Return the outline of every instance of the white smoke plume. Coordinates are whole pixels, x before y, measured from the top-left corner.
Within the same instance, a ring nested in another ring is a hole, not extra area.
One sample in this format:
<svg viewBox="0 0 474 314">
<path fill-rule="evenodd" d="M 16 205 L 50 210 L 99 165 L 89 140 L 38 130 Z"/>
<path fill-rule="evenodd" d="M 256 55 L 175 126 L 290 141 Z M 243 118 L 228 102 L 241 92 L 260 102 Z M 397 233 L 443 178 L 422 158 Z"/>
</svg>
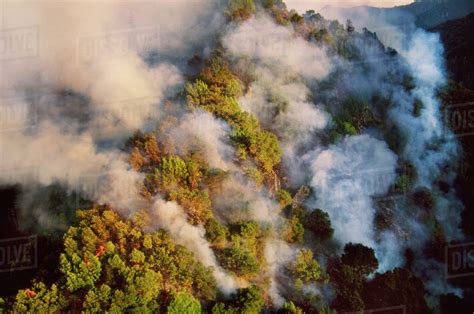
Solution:
<svg viewBox="0 0 474 314">
<path fill-rule="evenodd" d="M 178 92 L 190 70 L 186 62 L 196 52 L 205 58 L 212 51 L 215 33 L 221 32 L 224 21 L 219 1 L 195 1 L 105 2 L 86 3 L 56 2 L 2 2 L 2 26 L 7 29 L 35 25 L 39 33 L 36 57 L 0 61 L 0 104 L 6 108 L 25 108 L 29 112 L 13 111 L 20 119 L 3 125 L 0 134 L 1 184 L 14 184 L 20 180 L 43 186 L 60 183 L 68 189 L 83 192 L 99 203 L 108 203 L 127 216 L 145 205 L 139 195 L 143 177 L 130 169 L 121 148 L 124 140 L 136 129 L 149 130 L 161 119 L 164 99 Z M 401 252 L 404 247 L 421 248 L 431 233 L 418 219 L 412 204 L 402 203 L 395 207 L 401 226 L 413 237 L 403 240 L 392 230 L 376 232 L 373 222 L 376 209 L 374 198 L 383 197 L 396 178 L 397 157 L 380 138 L 379 132 L 369 129 L 366 134 L 349 137 L 327 146 L 318 133 L 331 123 L 328 112 L 347 92 L 362 91 L 368 94 L 379 91 L 393 102 L 387 114 L 408 139 L 399 156 L 415 164 L 418 176 L 416 186 L 431 189 L 435 198 L 435 212 L 449 240 L 463 238 L 459 228 L 461 207 L 452 190 L 442 195 L 434 185 L 441 178 L 451 184 L 456 177 L 451 164 L 458 154 L 458 148 L 450 133 L 443 128 L 436 91 L 445 81 L 442 58 L 443 50 L 438 36 L 418 30 L 405 37 L 400 30 L 380 18 L 372 19 L 369 13 L 355 24 L 381 28 L 382 41 L 399 50 L 399 63 L 360 67 L 332 56 L 325 50 L 295 34 L 291 26 L 276 25 L 269 17 L 258 13 L 256 17 L 225 31 L 222 44 L 234 58 L 248 58 L 256 64 L 254 81 L 240 101 L 245 109 L 259 117 L 264 125 L 279 135 L 283 145 L 283 164 L 289 172 L 294 185 L 308 183 L 314 188 L 314 196 L 308 204 L 328 212 L 335 230 L 335 237 L 340 243 L 357 242 L 373 247 L 380 262 L 380 271 L 401 265 Z M 170 131 L 180 155 L 199 148 L 211 166 L 234 172 L 232 150 L 226 141 L 227 125 L 205 113 L 193 112 L 182 115 L 178 126 Z M 279 227 L 278 205 L 235 172 L 224 184 L 222 194 L 212 201 L 223 221 L 232 222 L 248 218 Z M 175 240 L 195 253 L 204 265 L 213 267 L 218 286 L 227 294 L 238 288 L 234 280 L 219 267 L 201 228 L 187 224 L 185 212 L 175 203 L 156 200 L 153 209 L 157 227 L 167 229 Z M 292 256 L 292 250 L 279 240 L 267 243 L 265 252 L 272 281 L 270 291 L 273 302 L 279 306 L 283 302 L 278 277 L 281 265 Z M 318 96 L 319 82 L 330 74 L 339 64 L 349 69 L 333 91 Z M 412 91 L 403 91 L 400 86 L 384 81 L 390 70 L 410 71 L 416 86 Z M 436 284 L 436 273 L 418 265 L 415 269 L 429 279 L 428 289 L 449 289 Z M 416 97 L 424 103 L 420 116 L 412 116 L 412 106 Z M 39 211 L 35 215 L 45 222 L 50 220 Z M 227 204 L 238 204 L 234 212 Z M 367 53 L 366 58 L 373 58 L 374 54 Z"/>
<path fill-rule="evenodd" d="M 297 77 L 288 75 L 276 68 L 263 67 L 255 69 L 256 80 L 249 86 L 249 92 L 242 97 L 239 101 L 243 108 L 258 117 L 264 126 L 274 130 L 282 142 L 290 144 L 307 140 L 309 135 L 316 130 L 324 128 L 328 122 L 328 118 L 326 113 L 309 101 L 310 91 L 303 82 L 297 80 Z"/>
<path fill-rule="evenodd" d="M 397 157 L 388 147 L 386 143 L 366 135 L 345 137 L 341 143 L 330 146 L 326 149 L 317 149 L 304 156 L 313 175 L 310 185 L 314 188 L 316 200 L 312 203 L 313 207 L 325 209 L 329 215 L 335 230 L 334 237 L 342 243 L 357 242 L 364 244 L 370 247 L 376 246 L 373 222 L 375 213 L 372 197 L 383 196 L 394 182 Z M 387 269 L 385 263 L 397 263 L 388 254 L 378 254 L 378 258 L 381 264 L 381 269 Z M 392 246 L 391 250 L 396 250 L 397 246 Z"/>
<path fill-rule="evenodd" d="M 36 50 L 32 57 L 4 60 L 0 64 L 0 103 L 6 110 L 21 108 L 26 110 L 13 110 L 16 121 L 1 126 L 0 145 L 2 168 L 14 170 L 0 172 L 0 185 L 22 183 L 32 189 L 59 183 L 69 191 L 76 191 L 99 203 L 107 203 L 126 216 L 146 205 L 140 195 L 143 179 L 142 175 L 130 169 L 127 160 L 127 154 L 121 151 L 125 141 L 136 129 L 149 130 L 159 121 L 165 98 L 175 95 L 183 83 L 183 75 L 188 71 L 187 60 L 197 53 L 206 56 L 214 45 L 213 37 L 224 21 L 220 1 L 171 2 L 165 1 L 118 2 L 112 1 L 87 3 L 73 2 L 2 2 L 2 28 L 10 29 L 34 26 Z M 191 235 L 178 234 L 204 262 L 206 266 L 216 266 L 214 255 L 199 230 L 186 224 L 185 219 L 168 205 L 175 219 L 161 212 L 161 217 L 168 217 L 173 225 L 191 231 Z M 222 153 L 218 147 L 218 136 L 201 132 L 198 136 L 208 136 L 201 141 L 214 147 L 208 156 L 213 164 L 223 163 L 217 156 Z M 232 280 L 216 268 L 214 272 L 219 285 L 225 292 L 235 289 Z M 38 204 L 35 215 L 39 221 L 49 224 L 47 213 L 41 213 L 42 206 Z M 209 132 L 222 130 L 216 123 Z M 25 190 L 23 194 L 26 198 L 35 191 Z M 26 199 L 18 204 L 29 204 Z"/>
<path fill-rule="evenodd" d="M 459 153 L 459 145 L 451 132 L 443 123 L 440 102 L 436 95 L 437 91 L 446 81 L 444 69 L 443 50 L 438 34 L 431 34 L 418 30 L 411 37 L 407 50 L 401 52 L 409 64 L 411 72 L 416 82 L 416 86 L 411 96 L 422 101 L 423 105 L 419 119 L 409 115 L 405 97 L 394 98 L 399 105 L 390 111 L 390 116 L 402 129 L 408 137 L 404 152 L 405 156 L 416 165 L 418 176 L 418 185 L 426 187 L 435 192 L 436 181 L 442 179 L 452 185 L 456 175 L 453 167 Z M 451 191 L 447 196 L 438 196 L 436 204 L 436 215 L 443 227 L 449 240 L 460 239 L 462 235 L 460 224 L 462 206 Z M 432 149 L 433 145 L 437 149 Z"/>
<path fill-rule="evenodd" d="M 400 151 L 396 151 L 401 160 L 408 160 L 416 167 L 417 181 L 412 189 L 425 188 L 429 190 L 434 200 L 434 211 L 436 219 L 441 223 L 447 241 L 463 239 L 460 227 L 462 205 L 456 197 L 452 185 L 456 176 L 455 169 L 459 151 L 457 141 L 443 123 L 440 101 L 437 97 L 438 89 L 446 83 L 442 45 L 437 34 L 431 34 L 417 28 L 407 20 L 404 26 L 394 25 L 390 16 L 378 15 L 374 16 L 369 9 L 359 8 L 355 10 L 331 10 L 342 22 L 351 17 L 350 13 L 357 14 L 358 19 L 352 19 L 356 26 L 366 26 L 377 34 L 383 44 L 396 48 L 399 54 L 396 58 L 389 58 L 376 49 L 355 43 L 363 56 L 356 62 L 349 61 L 344 67 L 344 73 L 334 87 L 341 96 L 345 92 L 365 96 L 377 93 L 390 100 L 392 106 L 383 109 L 387 114 L 387 121 L 393 121 L 400 131 L 402 147 Z M 407 198 L 397 201 L 391 210 L 394 217 L 394 227 L 378 233 L 373 226 L 367 227 L 368 221 L 360 221 L 354 226 L 355 230 L 368 229 L 354 238 L 347 238 L 343 243 L 357 239 L 362 235 L 368 242 L 361 242 L 374 248 L 380 263 L 379 271 L 386 270 L 401 264 L 402 249 L 408 247 L 417 252 L 421 264 L 413 269 L 425 282 L 431 293 L 437 294 L 454 290 L 447 284 L 438 285 L 442 271 L 423 271 L 423 265 L 436 265 L 435 261 L 423 257 L 422 249 L 430 239 L 432 232 L 423 220 L 422 210 L 412 203 L 409 194 Z M 414 88 L 409 90 L 388 78 L 393 75 L 398 76 L 404 73 L 412 76 Z M 365 213 L 371 214 L 377 210 L 371 196 L 368 201 Z M 414 104 L 417 99 L 423 104 L 419 116 L 414 114 Z M 322 97 L 328 103 L 339 100 L 330 92 Z M 438 186 L 440 180 L 451 186 L 448 191 L 441 192 Z M 359 191 L 354 187 L 350 193 L 363 193 L 370 195 L 364 188 Z M 379 133 L 369 128 L 366 132 L 380 137 Z M 336 226 L 335 235 L 347 231 Z M 336 199 L 336 195 L 326 194 L 325 198 Z M 368 163 L 372 162 L 370 157 L 364 157 Z M 348 219 L 357 221 L 357 217 Z M 316 194 L 325 194 L 317 191 Z"/>
<path fill-rule="evenodd" d="M 266 242 L 265 247 L 265 258 L 268 264 L 268 274 L 271 279 L 270 285 L 269 292 L 271 299 L 275 306 L 279 308 L 283 305 L 285 301 L 284 297 L 280 293 L 281 287 L 277 277 L 282 275 L 282 268 L 286 266 L 290 262 L 294 260 L 296 256 L 296 249 L 291 247 L 285 242 L 281 240 L 277 239 L 271 239 Z"/>
<path fill-rule="evenodd" d="M 270 199 L 269 195 L 258 187 L 250 180 L 239 173 L 235 172 L 223 182 L 219 192 L 213 196 L 213 205 L 219 218 L 229 223 L 235 223 L 241 221 L 252 219 L 262 223 L 268 223 L 277 224 L 280 219 L 279 213 L 280 211 L 279 206 L 274 200 Z"/>
<path fill-rule="evenodd" d="M 224 45 L 232 56 L 236 58 L 250 58 L 256 65 L 251 73 L 254 78 L 247 93 L 238 100 L 244 109 L 258 117 L 264 127 L 274 132 L 278 135 L 283 151 L 282 162 L 290 178 L 292 184 L 296 186 L 303 183 L 304 173 L 301 169 L 300 153 L 299 149 L 315 140 L 315 133 L 325 128 L 330 122 L 327 113 L 311 101 L 311 91 L 306 85 L 324 78 L 329 74 L 333 67 L 333 61 L 328 56 L 325 50 L 310 43 L 295 34 L 291 26 L 286 27 L 275 24 L 270 18 L 262 14 L 244 23 L 236 29 L 228 33 L 223 40 Z"/>
<path fill-rule="evenodd" d="M 158 198 L 154 204 L 151 211 L 153 220 L 157 227 L 161 228 L 168 231 L 174 240 L 196 254 L 197 258 L 202 262 L 204 266 L 213 268 L 213 273 L 216 279 L 218 286 L 224 293 L 229 294 L 235 291 L 238 287 L 234 279 L 229 275 L 218 265 L 214 254 L 207 241 L 204 236 L 205 232 L 202 226 L 194 226 L 188 223 L 185 212 L 174 202 L 167 202 Z"/>
<path fill-rule="evenodd" d="M 204 157 L 211 167 L 215 168 L 219 168 L 226 171 L 236 169 L 236 167 L 232 162 L 235 155 L 234 148 L 230 145 L 228 135 L 230 128 L 223 120 L 216 119 L 209 113 L 198 110 L 185 115 L 180 120 L 179 125 L 171 129 L 167 134 L 172 139 L 178 154 L 184 155 L 192 151 L 197 152 Z"/>
<path fill-rule="evenodd" d="M 129 4 L 110 2 L 93 4 L 96 10 L 85 4 L 73 3 L 7 3 L 2 7 L 4 14 L 3 27 L 21 26 L 17 20 L 37 26 L 39 30 L 39 44 L 37 57 L 27 61 L 17 60 L 2 62 L 0 87 L 3 106 L 10 106 L 9 102 L 18 99 L 26 99 L 29 116 L 36 115 L 33 120 L 25 120 L 15 126 L 17 130 L 0 133 L 3 155 L 18 156 L 6 164 L 10 168 L 28 168 L 29 163 L 18 158 L 36 158 L 35 166 L 40 169 L 40 182 L 46 184 L 82 173 L 96 173 L 113 158 L 106 155 L 121 155 L 117 150 L 122 143 L 104 149 L 97 140 L 118 138 L 123 140 L 135 130 L 144 127 L 146 122 L 159 117 L 160 104 L 165 96 L 173 92 L 172 87 L 183 83 L 178 68 L 186 60 L 178 60 L 177 67 L 164 60 L 152 68 L 143 59 L 144 55 L 152 50 L 167 55 L 174 49 L 181 49 L 188 38 L 202 39 L 210 29 L 189 26 L 199 24 L 199 19 L 213 3 L 196 3 L 202 10 L 189 10 L 189 5 L 175 4 L 160 1 L 136 6 Z M 84 97 L 86 104 L 79 110 L 69 104 L 59 101 L 54 94 L 65 89 L 71 90 L 79 97 Z M 40 92 L 40 100 L 30 100 L 30 89 Z M 79 111 L 81 120 L 71 123 L 72 117 Z M 72 162 L 50 162 L 61 157 Z M 84 55 L 83 46 L 87 47 L 87 61 L 83 60 Z M 175 14 L 171 16 L 160 5 L 165 6 Z M 9 20 L 10 14 L 24 19 Z M 165 39 L 169 36 L 174 38 L 173 45 Z M 70 125 L 64 131 L 64 122 L 66 118 Z M 147 41 L 147 35 L 156 40 Z M 56 14 L 60 8 L 62 13 Z M 72 124 L 78 126 L 71 129 Z"/>
<path fill-rule="evenodd" d="M 324 50 L 295 35 L 290 27 L 278 26 L 265 15 L 260 15 L 247 21 L 231 32 L 223 39 L 223 45 L 227 48 L 229 52 L 237 56 L 249 56 L 254 60 L 262 62 L 268 65 L 278 65 L 291 71 L 301 74 L 304 78 L 313 79 L 321 79 L 329 73 L 331 67 L 331 63 Z"/>
</svg>

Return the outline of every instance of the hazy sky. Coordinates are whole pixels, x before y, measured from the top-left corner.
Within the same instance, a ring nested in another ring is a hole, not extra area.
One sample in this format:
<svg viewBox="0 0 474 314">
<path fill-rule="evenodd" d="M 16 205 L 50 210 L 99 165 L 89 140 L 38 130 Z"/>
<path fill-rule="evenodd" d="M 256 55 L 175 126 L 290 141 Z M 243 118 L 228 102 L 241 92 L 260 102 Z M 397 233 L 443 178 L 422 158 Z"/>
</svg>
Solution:
<svg viewBox="0 0 474 314">
<path fill-rule="evenodd" d="M 313 9 L 317 10 L 324 6 L 329 5 L 340 7 L 348 7 L 360 5 L 368 5 L 378 7 L 390 7 L 407 4 L 414 2 L 413 0 L 287 0 L 283 2 L 285 2 L 288 8 L 292 8 L 303 12 L 309 9 Z"/>
</svg>

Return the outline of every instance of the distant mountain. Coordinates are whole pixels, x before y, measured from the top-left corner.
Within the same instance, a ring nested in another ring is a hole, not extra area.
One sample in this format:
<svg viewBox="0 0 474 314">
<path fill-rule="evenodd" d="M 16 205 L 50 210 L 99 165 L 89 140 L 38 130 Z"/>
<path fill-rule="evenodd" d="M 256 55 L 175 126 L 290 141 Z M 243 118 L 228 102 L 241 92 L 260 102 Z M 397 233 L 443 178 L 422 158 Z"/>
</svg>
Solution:
<svg viewBox="0 0 474 314">
<path fill-rule="evenodd" d="M 442 2 L 436 1 L 432 1 L 416 2 L 409 5 L 394 8 L 389 10 L 399 10 L 406 11 L 415 16 L 415 23 L 419 26 L 425 28 L 430 28 L 450 20 L 461 18 L 474 11 L 474 0 L 451 0 Z"/>
<path fill-rule="evenodd" d="M 450 21 L 441 24 L 435 27 L 430 29 L 430 31 L 439 32 L 445 49 L 447 67 L 451 75 L 452 79 L 463 84 L 469 89 L 474 90 L 474 78 L 472 74 L 474 71 L 474 36 L 474 13 L 472 13 L 463 18 Z"/>
<path fill-rule="evenodd" d="M 394 24 L 402 25 L 408 22 L 414 22 L 417 26 L 428 29 L 445 22 L 454 19 L 462 18 L 470 13 L 474 12 L 474 0 L 442 0 L 440 1 L 425 1 L 417 2 L 407 5 L 390 8 L 378 8 L 366 6 L 360 6 L 349 8 L 339 8 L 328 6 L 321 10 L 323 15 L 335 16 L 340 15 L 351 19 L 355 21 L 359 19 L 365 19 L 368 15 L 371 17 L 380 17 Z"/>
</svg>

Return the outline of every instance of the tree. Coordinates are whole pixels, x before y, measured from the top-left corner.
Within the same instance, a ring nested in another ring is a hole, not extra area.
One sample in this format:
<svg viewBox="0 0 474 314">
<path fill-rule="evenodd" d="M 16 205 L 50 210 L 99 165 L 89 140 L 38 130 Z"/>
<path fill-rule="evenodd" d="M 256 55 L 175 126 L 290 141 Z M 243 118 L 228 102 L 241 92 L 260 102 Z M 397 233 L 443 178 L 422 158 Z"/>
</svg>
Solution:
<svg viewBox="0 0 474 314">
<path fill-rule="evenodd" d="M 235 246 L 233 247 L 224 249 L 217 254 L 217 256 L 223 267 L 233 272 L 238 276 L 249 275 L 257 273 L 259 269 L 259 264 L 256 258 L 247 250 Z"/>
<path fill-rule="evenodd" d="M 280 310 L 278 310 L 278 314 L 302 314 L 304 313 L 302 309 L 296 306 L 293 302 L 289 301 L 290 302 L 285 302 Z"/>
<path fill-rule="evenodd" d="M 169 196 L 171 200 L 177 201 L 183 208 L 186 212 L 188 216 L 190 223 L 195 224 L 205 224 L 213 215 L 211 211 L 211 201 L 207 192 L 198 190 L 191 190 L 187 188 L 179 188 L 176 190 L 171 192 Z"/>
<path fill-rule="evenodd" d="M 206 237 L 211 243 L 220 247 L 223 247 L 229 234 L 229 230 L 226 226 L 222 224 L 214 218 L 210 218 L 207 222 L 205 226 L 206 233 Z"/>
<path fill-rule="evenodd" d="M 314 260 L 312 251 L 308 249 L 302 249 L 297 255 L 296 260 L 290 266 L 290 272 L 295 278 L 303 283 L 307 283 L 314 282 L 318 281 L 321 277 L 322 273 L 322 270 L 318 262 Z"/>
<path fill-rule="evenodd" d="M 211 312 L 213 314 L 235 314 L 239 313 L 246 314 L 258 314 L 262 312 L 264 304 L 264 300 L 262 296 L 262 291 L 259 287 L 255 285 L 251 285 L 250 287 L 239 289 L 236 297 L 232 300 L 228 300 L 224 302 L 219 302 L 214 305 Z"/>
<path fill-rule="evenodd" d="M 178 292 L 168 306 L 166 312 L 169 314 L 198 314 L 202 313 L 200 301 L 198 300 L 188 293 L 182 292 Z"/>
<path fill-rule="evenodd" d="M 293 23 L 297 24 L 301 24 L 305 21 L 304 20 L 303 16 L 299 15 L 295 10 L 291 10 L 289 14 L 290 16 L 290 21 Z"/>
<path fill-rule="evenodd" d="M 30 289 L 20 290 L 12 307 L 20 312 L 65 312 L 81 309 L 93 312 L 98 311 L 121 312 L 131 309 L 140 312 L 157 312 L 159 308 L 159 296 L 164 292 L 172 294 L 184 289 L 191 292 L 197 297 L 206 300 L 215 298 L 216 292 L 215 281 L 211 269 L 205 267 L 195 259 L 194 255 L 183 247 L 173 243 L 168 234 L 160 230 L 150 233 L 144 234 L 141 228 L 145 228 L 150 220 L 143 216 L 147 213 L 141 212 L 137 220 L 140 224 L 135 225 L 135 219 L 124 220 L 115 212 L 103 206 L 77 212 L 77 223 L 64 235 L 64 251 L 60 256 L 61 272 L 60 277 L 49 288 L 42 284 L 36 284 Z"/>
<path fill-rule="evenodd" d="M 297 216 L 294 216 L 287 220 L 287 223 L 283 231 L 283 238 L 286 242 L 291 243 L 302 243 L 304 234 L 304 228 Z"/>
<path fill-rule="evenodd" d="M 331 238 L 333 234 L 334 230 L 331 226 L 331 222 L 328 213 L 325 212 L 318 208 L 316 208 L 310 213 L 308 217 L 307 224 L 308 229 L 312 231 L 315 236 L 319 239 L 324 240 Z"/>
<path fill-rule="evenodd" d="M 250 314 L 256 314 L 261 313 L 262 309 L 264 305 L 264 300 L 262 296 L 262 291 L 257 285 L 253 285 L 247 288 L 239 289 L 237 297 L 237 306 L 239 310 L 239 313 Z"/>
<path fill-rule="evenodd" d="M 364 281 L 364 276 L 363 276 L 353 268 L 347 265 L 339 263 L 329 268 L 330 275 L 336 286 L 336 297 L 334 300 L 332 305 L 338 310 L 342 312 L 349 311 L 360 311 L 364 309 L 364 303 L 361 295 Z"/>
<path fill-rule="evenodd" d="M 254 3 L 253 0 L 230 0 L 228 12 L 229 17 L 233 20 L 236 21 L 243 21 L 248 19 L 255 12 L 256 8 Z"/>
<path fill-rule="evenodd" d="M 184 160 L 183 160 L 178 156 L 167 156 L 162 159 L 160 166 L 159 176 L 161 177 L 162 186 L 166 186 L 173 185 L 179 182 L 182 182 L 187 179 L 188 175 L 187 166 Z"/>
<path fill-rule="evenodd" d="M 424 251 L 425 251 L 426 256 L 431 257 L 435 259 L 441 263 L 445 262 L 445 250 L 447 243 L 443 228 L 440 222 L 435 218 L 434 220 L 433 233 L 430 240 L 427 244 Z"/>
<path fill-rule="evenodd" d="M 39 283 L 35 283 L 31 289 L 25 289 L 21 290 L 17 293 L 15 302 L 12 308 L 12 312 L 17 313 L 47 313 L 58 312 L 69 304 L 66 299 L 62 294 L 54 283 L 49 289 L 44 283 L 40 282 Z"/>
<path fill-rule="evenodd" d="M 219 302 L 212 307 L 211 313 L 214 314 L 235 314 L 239 313 L 238 309 L 237 308 L 232 306 L 233 305 L 226 305 L 225 303 Z"/>
<path fill-rule="evenodd" d="M 343 311 L 360 311 L 364 309 L 365 305 L 362 295 L 363 286 L 366 280 L 365 276 L 373 272 L 378 266 L 378 262 L 374 254 L 374 250 L 361 244 L 349 243 L 345 245 L 343 254 L 340 261 L 330 262 L 329 271 L 331 278 L 335 283 L 337 296 L 333 302 L 333 306 L 338 310 Z"/>
<path fill-rule="evenodd" d="M 390 307 L 402 305 L 406 306 L 406 313 L 411 314 L 420 313 L 418 314 L 431 313 L 426 303 L 425 296 L 426 290 L 421 280 L 412 274 L 409 270 L 402 268 L 396 268 L 393 270 L 382 274 L 378 274 L 370 281 L 365 284 L 363 291 L 363 298 L 367 308 L 377 308 Z"/>
<path fill-rule="evenodd" d="M 266 173 L 270 173 L 273 169 L 273 167 L 279 163 L 282 155 L 282 151 L 279 145 L 276 135 L 270 132 L 264 130 L 257 133 L 256 139 L 258 144 L 257 148 L 256 157 L 257 161 L 259 161 L 263 168 Z"/>
<path fill-rule="evenodd" d="M 350 33 L 354 32 L 355 29 L 351 20 L 349 19 L 347 19 L 346 25 L 346 29 L 348 33 Z"/>
<path fill-rule="evenodd" d="M 276 198 L 278 201 L 280 205 L 280 208 L 283 208 L 291 204 L 293 200 L 289 192 L 283 189 L 279 189 L 276 193 Z"/>
<path fill-rule="evenodd" d="M 129 159 L 128 161 L 134 170 L 138 171 L 142 168 L 146 161 L 144 157 L 141 154 L 138 148 L 136 147 L 135 147 L 130 154 Z"/>
<path fill-rule="evenodd" d="M 273 169 L 280 161 L 282 153 L 278 140 L 275 134 L 261 128 L 259 121 L 254 116 L 247 112 L 241 110 L 236 98 L 241 94 L 242 90 L 241 82 L 231 71 L 226 61 L 221 56 L 216 56 L 208 61 L 208 65 L 201 71 L 200 76 L 193 84 L 187 84 L 185 88 L 187 93 L 187 102 L 190 107 L 200 107 L 227 121 L 233 128 L 230 136 L 236 147 L 239 159 L 246 160 L 248 156 L 253 157 L 264 174 L 273 174 Z M 232 0 L 230 6 L 235 14 L 239 15 L 249 7 L 254 7 L 253 1 L 249 0 Z M 251 171 L 249 175 L 254 176 L 258 180 L 260 176 L 255 171 Z"/>
<path fill-rule="evenodd" d="M 355 270 L 362 275 L 367 275 L 371 273 L 377 269 L 378 265 L 378 261 L 376 257 L 373 249 L 360 244 L 347 243 L 344 248 L 344 252 L 341 258 L 342 265 L 343 264 L 351 267 Z"/>
</svg>

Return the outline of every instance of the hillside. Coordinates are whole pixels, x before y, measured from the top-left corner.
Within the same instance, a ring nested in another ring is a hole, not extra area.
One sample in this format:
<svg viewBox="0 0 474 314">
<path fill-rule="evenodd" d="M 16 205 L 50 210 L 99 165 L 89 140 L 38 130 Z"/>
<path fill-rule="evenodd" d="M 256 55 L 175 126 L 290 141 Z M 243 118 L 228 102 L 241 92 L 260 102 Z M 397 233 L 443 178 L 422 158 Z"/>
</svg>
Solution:
<svg viewBox="0 0 474 314">
<path fill-rule="evenodd" d="M 474 72 L 474 57 L 472 52 L 474 48 L 474 38 L 472 35 L 474 31 L 474 13 L 471 13 L 463 18 L 449 21 L 436 26 L 430 29 L 430 31 L 439 33 L 445 49 L 446 65 L 451 74 L 451 78 L 455 81 L 463 84 L 469 89 L 474 90 L 474 79 L 472 75 Z"/>
<path fill-rule="evenodd" d="M 413 23 L 419 27 L 426 29 L 432 28 L 440 24 L 454 19 L 458 19 L 463 17 L 474 11 L 474 2 L 469 0 L 448 0 L 444 1 L 429 1 L 415 2 L 407 5 L 390 8 L 378 8 L 367 6 L 358 6 L 350 8 L 338 8 L 329 6 L 324 8 L 321 13 L 332 16 L 339 15 L 355 21 L 360 20 L 365 20 L 368 16 L 386 21 L 391 24 L 402 26 L 407 23 Z"/>
<path fill-rule="evenodd" d="M 210 313 L 214 314 L 392 312 L 412 314 L 437 313 L 469 308 L 473 291 L 467 268 L 458 267 L 456 258 L 467 255 L 472 235 L 472 171 L 469 145 L 469 128 L 458 130 L 450 106 L 470 98 L 473 92 L 449 80 L 444 70 L 444 48 L 439 36 L 418 27 L 404 29 L 399 51 L 384 45 L 376 31 L 353 27 L 367 19 L 339 22 L 312 10 L 300 15 L 280 0 L 198 0 L 190 2 L 75 2 L 22 4 L 7 2 L 3 8 L 11 30 L 19 22 L 39 26 L 38 57 L 8 59 L 0 65 L 6 80 L 0 81 L 0 91 L 9 117 L 0 133 L 0 213 L 2 220 L 0 313 Z M 458 31 L 446 51 L 463 60 L 463 39 L 470 21 L 440 26 Z M 419 4 L 408 7 L 425 20 L 445 2 L 421 9 Z M 396 14 L 410 19 L 407 9 L 397 8 Z"/>
</svg>

